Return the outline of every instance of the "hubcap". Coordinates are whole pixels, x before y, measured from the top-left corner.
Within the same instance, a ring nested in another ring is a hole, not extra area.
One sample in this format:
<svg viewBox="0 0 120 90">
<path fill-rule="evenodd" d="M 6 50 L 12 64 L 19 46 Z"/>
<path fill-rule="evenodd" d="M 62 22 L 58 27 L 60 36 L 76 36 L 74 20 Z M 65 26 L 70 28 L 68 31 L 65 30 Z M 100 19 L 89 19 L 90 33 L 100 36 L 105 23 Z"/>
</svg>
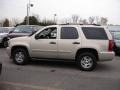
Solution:
<svg viewBox="0 0 120 90">
<path fill-rule="evenodd" d="M 89 56 L 84 56 L 81 60 L 81 64 L 83 68 L 91 68 L 93 64 L 93 61 L 91 57 Z"/>
<path fill-rule="evenodd" d="M 24 60 L 24 56 L 23 52 L 17 52 L 15 55 L 15 59 L 18 63 L 22 63 Z"/>
</svg>

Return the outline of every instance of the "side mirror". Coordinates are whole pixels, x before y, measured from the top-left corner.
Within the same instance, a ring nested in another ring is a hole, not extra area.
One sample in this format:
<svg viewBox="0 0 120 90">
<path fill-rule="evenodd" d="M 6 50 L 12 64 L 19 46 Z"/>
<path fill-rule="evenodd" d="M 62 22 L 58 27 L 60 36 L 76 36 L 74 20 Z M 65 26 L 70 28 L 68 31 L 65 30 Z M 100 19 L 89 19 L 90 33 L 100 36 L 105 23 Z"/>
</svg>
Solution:
<svg viewBox="0 0 120 90">
<path fill-rule="evenodd" d="M 34 34 L 38 31 L 32 31 L 32 34 Z"/>
<path fill-rule="evenodd" d="M 28 36 L 31 36 L 37 32 L 35 31 L 31 32 L 32 33 Z"/>
<path fill-rule="evenodd" d="M 38 34 L 36 34 L 35 37 L 35 39 L 39 39 L 40 38 Z"/>
</svg>

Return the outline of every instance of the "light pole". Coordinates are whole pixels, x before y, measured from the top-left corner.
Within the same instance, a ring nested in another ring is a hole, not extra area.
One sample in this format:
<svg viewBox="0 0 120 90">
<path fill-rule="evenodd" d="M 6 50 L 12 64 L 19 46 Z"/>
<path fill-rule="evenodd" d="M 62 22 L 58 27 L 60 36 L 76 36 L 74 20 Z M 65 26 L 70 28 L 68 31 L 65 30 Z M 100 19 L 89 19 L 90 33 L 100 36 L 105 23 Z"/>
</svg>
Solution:
<svg viewBox="0 0 120 90">
<path fill-rule="evenodd" d="M 29 19 L 30 7 L 33 7 L 33 4 L 31 4 L 30 0 L 29 1 L 29 3 L 27 3 L 27 16 L 26 25 L 29 25 Z"/>
<path fill-rule="evenodd" d="M 56 23 L 56 18 L 57 14 L 54 14 L 54 23 Z"/>
</svg>

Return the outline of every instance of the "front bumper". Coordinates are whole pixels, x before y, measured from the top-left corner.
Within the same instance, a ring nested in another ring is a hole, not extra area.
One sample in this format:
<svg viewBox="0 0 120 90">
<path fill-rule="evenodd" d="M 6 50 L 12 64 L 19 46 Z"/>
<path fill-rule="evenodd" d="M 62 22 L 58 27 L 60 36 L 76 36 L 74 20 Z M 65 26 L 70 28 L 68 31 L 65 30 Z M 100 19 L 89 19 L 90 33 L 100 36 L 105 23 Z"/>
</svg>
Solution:
<svg viewBox="0 0 120 90">
<path fill-rule="evenodd" d="M 8 47 L 6 48 L 8 56 L 11 57 L 11 51 L 10 47 Z"/>
<path fill-rule="evenodd" d="M 99 61 L 112 61 L 114 58 L 115 54 L 112 50 L 112 52 L 100 52 L 99 55 Z"/>
</svg>

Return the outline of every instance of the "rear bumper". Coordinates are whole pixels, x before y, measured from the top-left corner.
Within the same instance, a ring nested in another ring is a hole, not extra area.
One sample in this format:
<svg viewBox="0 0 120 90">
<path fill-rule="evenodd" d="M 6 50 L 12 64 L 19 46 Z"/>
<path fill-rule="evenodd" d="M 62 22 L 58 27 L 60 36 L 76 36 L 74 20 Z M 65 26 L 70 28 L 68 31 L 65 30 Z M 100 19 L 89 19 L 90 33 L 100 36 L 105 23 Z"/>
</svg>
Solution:
<svg viewBox="0 0 120 90">
<path fill-rule="evenodd" d="M 99 61 L 112 61 L 110 60 L 114 59 L 115 53 L 113 52 L 100 52 L 99 55 Z"/>
</svg>

